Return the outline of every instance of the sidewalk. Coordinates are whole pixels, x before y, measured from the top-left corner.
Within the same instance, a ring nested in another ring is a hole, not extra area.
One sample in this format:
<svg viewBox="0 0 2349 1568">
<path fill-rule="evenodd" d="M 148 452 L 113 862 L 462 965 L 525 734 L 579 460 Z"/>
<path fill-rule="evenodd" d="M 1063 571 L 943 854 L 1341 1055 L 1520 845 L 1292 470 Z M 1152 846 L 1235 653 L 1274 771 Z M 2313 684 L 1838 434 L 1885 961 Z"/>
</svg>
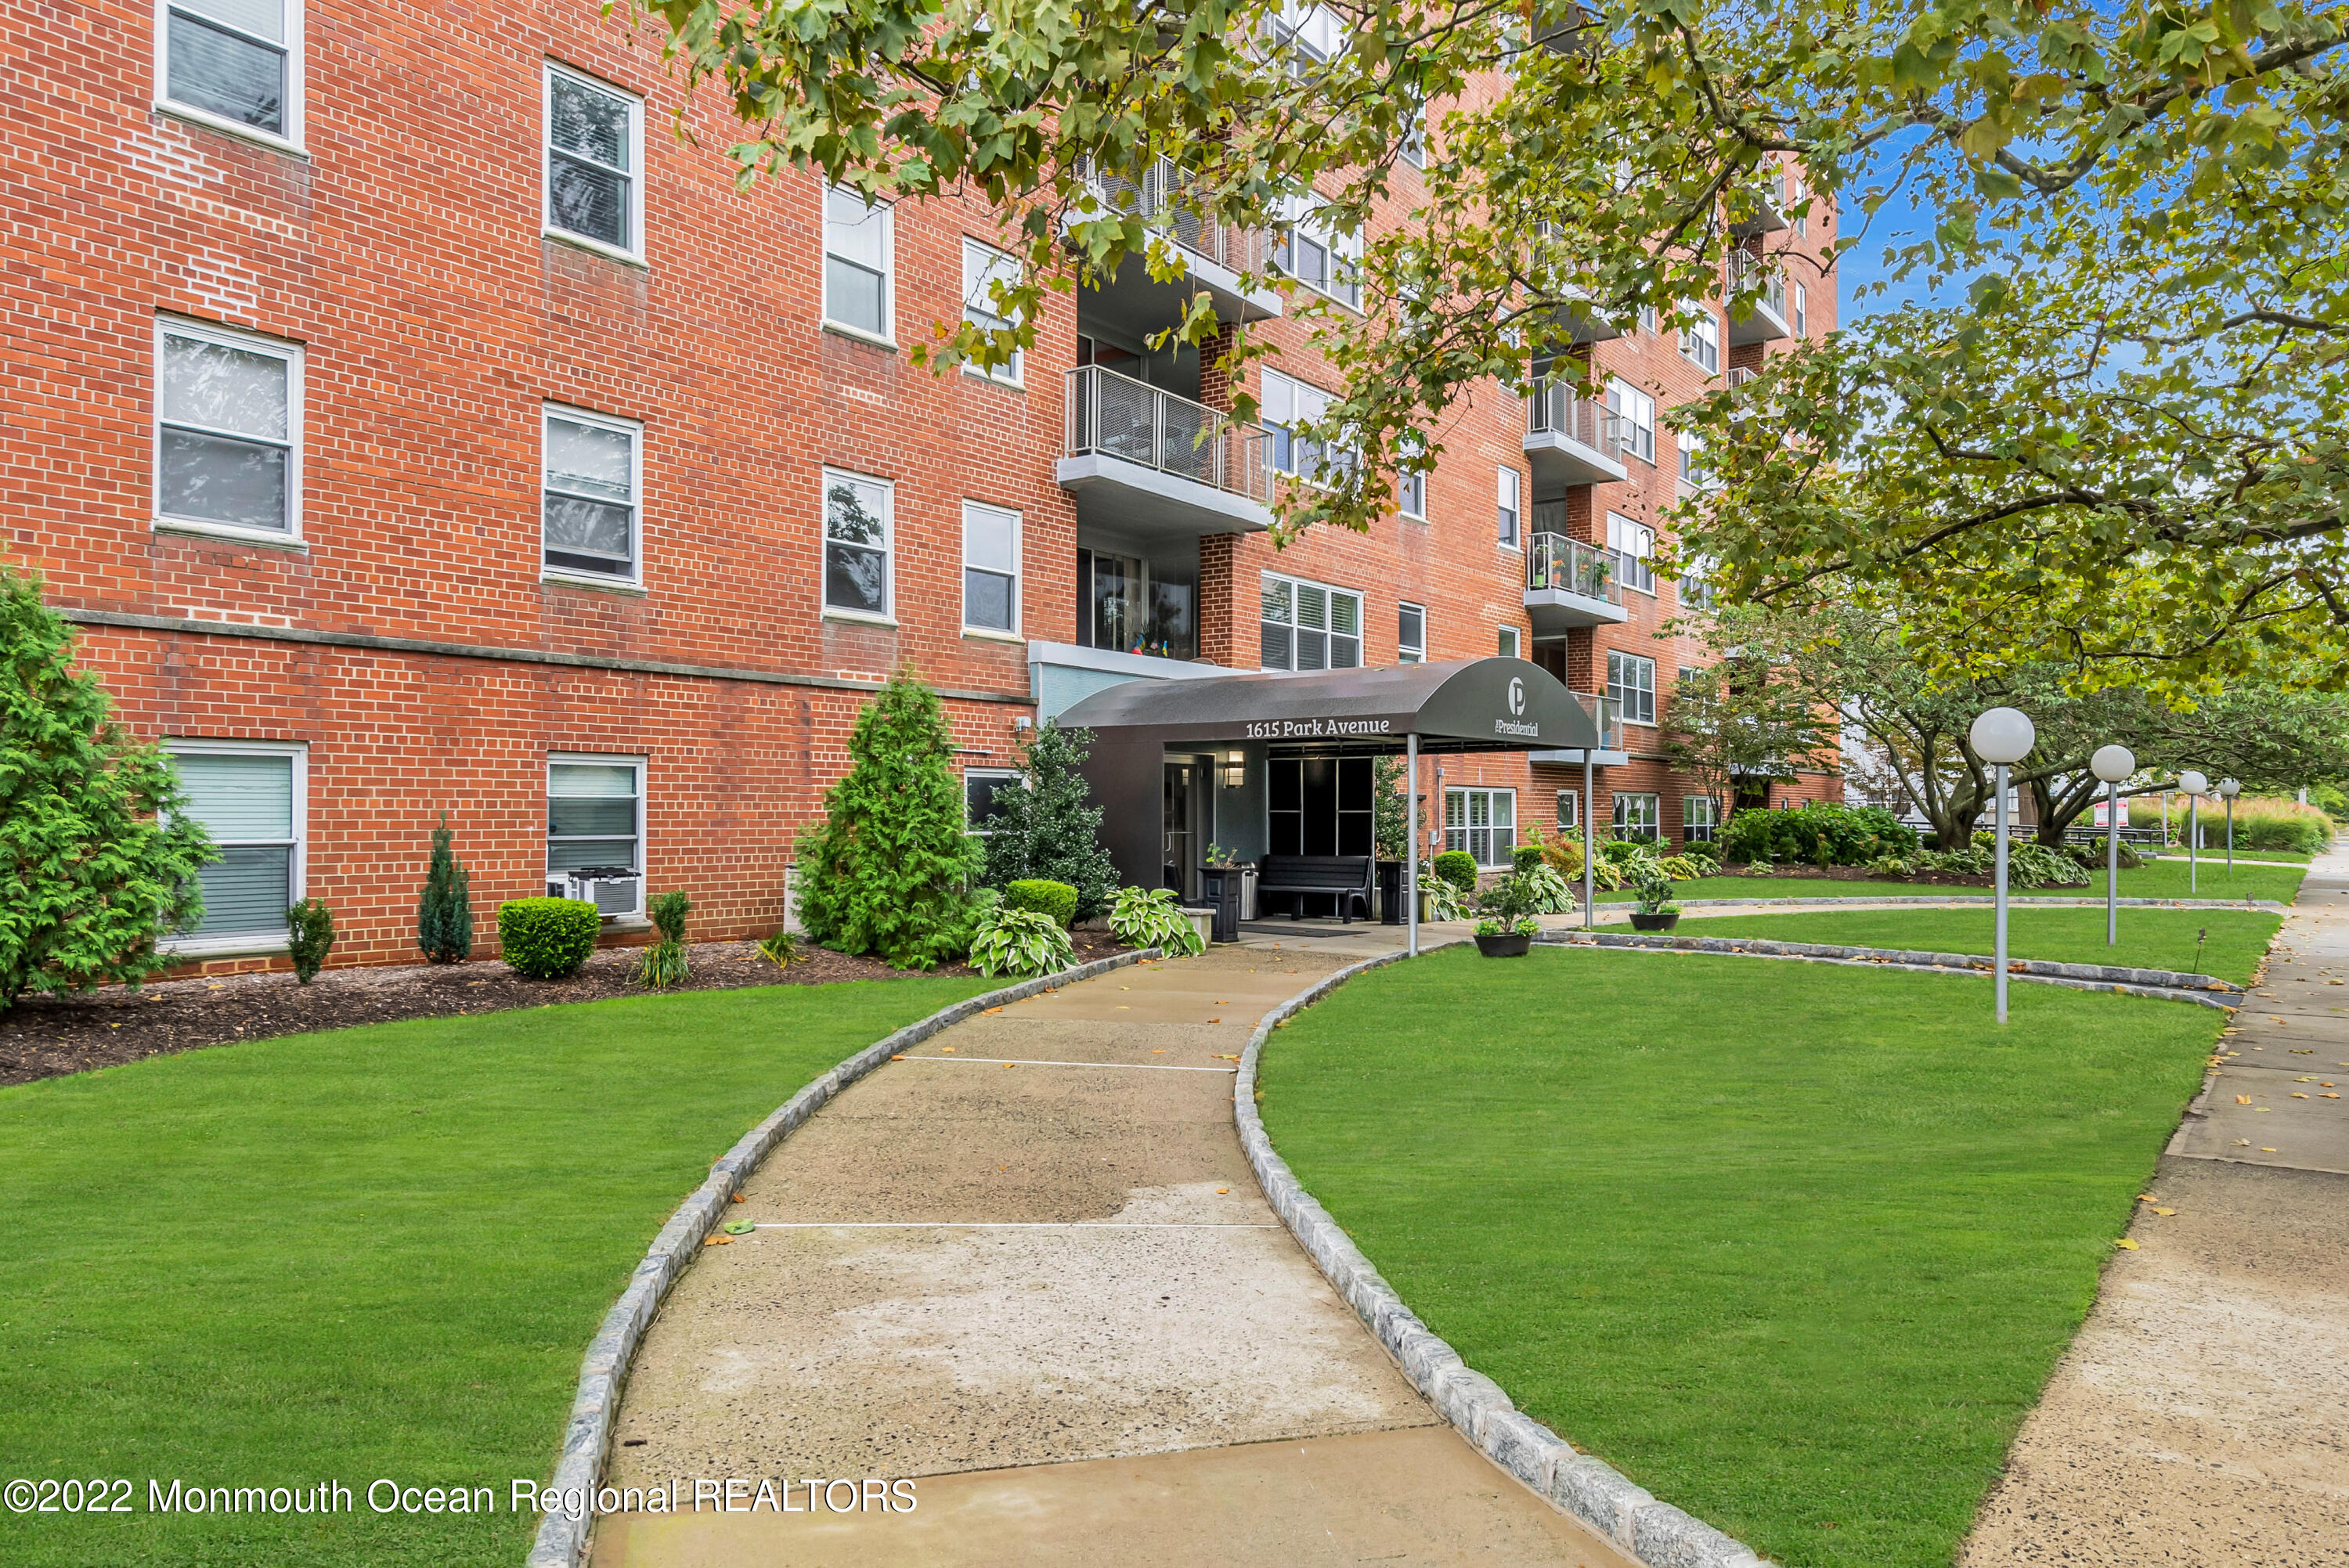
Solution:
<svg viewBox="0 0 2349 1568">
<path fill-rule="evenodd" d="M 706 1248 L 654 1324 L 623 1398 L 612 1485 L 743 1477 L 819 1478 L 916 1478 L 916 1511 L 631 1515 L 598 1523 L 596 1568 L 678 1568 L 705 1564 L 1452 1563 L 1629 1565 L 1622 1556 L 1484 1460 L 1427 1407 L 1278 1223 L 1257 1188 L 1233 1131 L 1233 1061 L 1264 1011 L 1357 955 L 1400 941 L 1395 928 L 1358 927 L 1330 938 L 1263 934 L 1195 959 L 1123 969 L 966 1022 L 859 1083 L 824 1109 L 750 1180 L 736 1214 L 763 1227 L 730 1245 Z"/>
<path fill-rule="evenodd" d="M 2028 1419 L 1959 1560 L 1964 1568 L 2057 1563 L 2089 1568 L 2295 1568 L 2349 1560 L 2349 854 L 2338 851 L 2316 862 L 2202 1098 L 2174 1137 L 2130 1233 L 2139 1247 L 2116 1255 L 2091 1315 Z"/>
</svg>

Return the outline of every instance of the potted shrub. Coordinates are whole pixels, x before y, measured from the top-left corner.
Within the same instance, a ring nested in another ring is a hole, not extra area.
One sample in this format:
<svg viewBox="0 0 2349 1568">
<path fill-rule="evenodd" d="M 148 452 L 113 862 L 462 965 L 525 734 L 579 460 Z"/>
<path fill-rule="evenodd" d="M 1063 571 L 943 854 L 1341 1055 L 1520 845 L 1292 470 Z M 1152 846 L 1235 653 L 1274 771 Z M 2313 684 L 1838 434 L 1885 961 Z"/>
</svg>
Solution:
<svg viewBox="0 0 2349 1568">
<path fill-rule="evenodd" d="M 1495 885 L 1479 903 L 1483 917 L 1475 927 L 1475 937 L 1480 954 L 1487 957 L 1521 956 L 1527 954 L 1531 940 L 1540 931 L 1535 914 L 1542 897 L 1541 891 L 1526 874 L 1513 872 Z"/>
<path fill-rule="evenodd" d="M 1661 864 L 1651 860 L 1643 860 L 1633 867 L 1638 903 L 1630 917 L 1634 929 L 1642 932 L 1663 932 L 1674 929 L 1681 912 L 1671 899 L 1671 878 Z"/>
</svg>

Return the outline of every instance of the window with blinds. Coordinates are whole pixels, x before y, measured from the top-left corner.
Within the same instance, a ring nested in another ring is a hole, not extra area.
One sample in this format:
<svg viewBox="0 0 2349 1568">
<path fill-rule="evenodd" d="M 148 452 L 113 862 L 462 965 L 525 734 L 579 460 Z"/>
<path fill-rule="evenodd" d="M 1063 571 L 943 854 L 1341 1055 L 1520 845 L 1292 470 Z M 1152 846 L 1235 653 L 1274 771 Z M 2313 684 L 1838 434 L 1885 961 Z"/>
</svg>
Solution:
<svg viewBox="0 0 2349 1568">
<path fill-rule="evenodd" d="M 1515 841 L 1515 789 L 1447 789 L 1444 802 L 1445 851 L 1464 850 L 1471 853 L 1480 867 L 1494 868 L 1509 865 Z"/>
<path fill-rule="evenodd" d="M 197 944 L 222 939 L 278 937 L 286 933 L 286 909 L 301 898 L 297 757 L 287 751 L 240 752 L 173 749 L 187 816 L 205 827 L 220 858 L 199 872 L 205 907 L 198 923 L 176 934 Z"/>
<path fill-rule="evenodd" d="M 550 883 L 592 869 L 605 874 L 592 881 L 594 900 L 602 915 L 635 915 L 642 907 L 643 868 L 643 763 L 630 758 L 583 758 L 549 761 L 547 789 L 548 811 L 547 877 Z"/>
<path fill-rule="evenodd" d="M 1361 663 L 1362 596 L 1360 593 L 1266 573 L 1260 582 L 1260 663 L 1265 669 L 1307 671 L 1359 667 Z"/>
</svg>

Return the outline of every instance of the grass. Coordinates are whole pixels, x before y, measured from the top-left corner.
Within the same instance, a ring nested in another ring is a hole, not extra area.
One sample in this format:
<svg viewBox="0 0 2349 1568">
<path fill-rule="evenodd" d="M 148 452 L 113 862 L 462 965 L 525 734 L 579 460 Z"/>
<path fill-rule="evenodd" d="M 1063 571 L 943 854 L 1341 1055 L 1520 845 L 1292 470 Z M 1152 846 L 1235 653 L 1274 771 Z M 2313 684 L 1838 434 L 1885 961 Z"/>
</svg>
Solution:
<svg viewBox="0 0 2349 1568">
<path fill-rule="evenodd" d="M 2120 896 L 2138 898 L 2231 900 L 2256 898 L 2292 902 L 2306 872 L 2297 867 L 2239 865 L 2230 877 L 2223 861 L 2202 861 L 2196 882 L 2199 891 L 2189 895 L 2189 867 L 2183 857 L 2158 861 L 2120 874 Z M 1928 895 L 1990 897 L 1989 887 L 1947 887 L 1879 880 L 1845 881 L 1775 876 L 1771 877 L 1707 877 L 1673 884 L 1677 898 L 1874 898 Z M 2089 885 L 2013 890 L 2026 896 L 2101 897 L 2105 880 L 2099 870 Z M 1599 893 L 1599 903 L 1625 903 L 1636 900 L 1636 891 Z"/>
<path fill-rule="evenodd" d="M 534 1521 L 507 1511 L 512 1479 L 549 1475 L 585 1346 L 662 1222 L 741 1133 L 841 1057 L 988 983 L 924 978 L 690 994 L 370 1026 L 221 1047 L 0 1090 L 0 1189 L 9 1197 L 9 1243 L 0 1259 L 0 1477 L 130 1477 L 140 1512 L 95 1516 L 0 1514 L 0 1560 L 14 1564 L 512 1564 L 524 1555 Z M 319 1517 L 153 1515 L 144 1512 L 148 1478 L 207 1485 L 304 1485 L 338 1478 L 360 1497 L 354 1512 Z M 486 1515 L 373 1515 L 363 1491 L 378 1476 L 419 1485 L 491 1485 L 501 1511 Z"/>
<path fill-rule="evenodd" d="M 2239 860 L 2279 861 L 2304 865 L 2316 857 L 2314 853 L 2302 851 L 2271 849 L 2253 849 L 2239 844 L 2235 852 Z M 2201 852 L 2205 860 L 2217 859 L 2223 866 L 2226 851 L 2222 843 Z M 2183 861 L 2187 853 L 2181 844 L 2165 851 L 2165 855 Z"/>
<path fill-rule="evenodd" d="M 2118 945 L 2106 947 L 2105 911 L 2077 908 L 2011 908 L 2009 949 L 2011 957 L 2184 970 L 2246 983 L 2282 921 L 2271 913 L 2126 908 L 2120 912 Z M 1822 910 L 1794 913 L 1716 917 L 1691 912 L 1677 927 L 1679 934 L 1990 954 L 1994 945 L 1993 911 L 1986 909 Z"/>
<path fill-rule="evenodd" d="M 1976 980 L 1699 956 L 1538 949 L 1527 960 L 1489 961 L 1458 947 L 1359 977 L 1280 1032 L 1264 1057 L 1263 1109 L 1275 1144 L 1409 1304 L 1536 1418 L 1787 1568 L 1946 1568 L 2016 1429 L 2092 1303 L 2103 1267 L 2225 1017 L 2200 1007 L 2033 985 L 2016 986 L 2007 1026 L 1989 1022 L 1987 987 Z"/>
</svg>

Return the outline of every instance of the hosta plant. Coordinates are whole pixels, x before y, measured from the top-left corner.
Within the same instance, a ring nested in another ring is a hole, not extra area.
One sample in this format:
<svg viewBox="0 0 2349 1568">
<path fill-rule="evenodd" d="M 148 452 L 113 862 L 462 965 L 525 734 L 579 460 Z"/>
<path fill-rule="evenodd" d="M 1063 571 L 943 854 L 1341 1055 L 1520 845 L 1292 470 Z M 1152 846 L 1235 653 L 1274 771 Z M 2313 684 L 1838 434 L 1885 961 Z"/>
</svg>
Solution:
<svg viewBox="0 0 2349 1568">
<path fill-rule="evenodd" d="M 990 977 L 1002 975 L 1031 979 L 1074 966 L 1074 949 L 1067 932 L 1050 914 L 999 905 L 982 917 L 969 952 L 969 961 L 980 975 Z"/>
<path fill-rule="evenodd" d="M 1171 890 L 1126 887 L 1112 895 L 1109 922 L 1112 933 L 1125 944 L 1138 947 L 1157 946 L 1172 954 L 1196 954 L 1205 945 L 1189 918 L 1183 914 Z"/>
</svg>

